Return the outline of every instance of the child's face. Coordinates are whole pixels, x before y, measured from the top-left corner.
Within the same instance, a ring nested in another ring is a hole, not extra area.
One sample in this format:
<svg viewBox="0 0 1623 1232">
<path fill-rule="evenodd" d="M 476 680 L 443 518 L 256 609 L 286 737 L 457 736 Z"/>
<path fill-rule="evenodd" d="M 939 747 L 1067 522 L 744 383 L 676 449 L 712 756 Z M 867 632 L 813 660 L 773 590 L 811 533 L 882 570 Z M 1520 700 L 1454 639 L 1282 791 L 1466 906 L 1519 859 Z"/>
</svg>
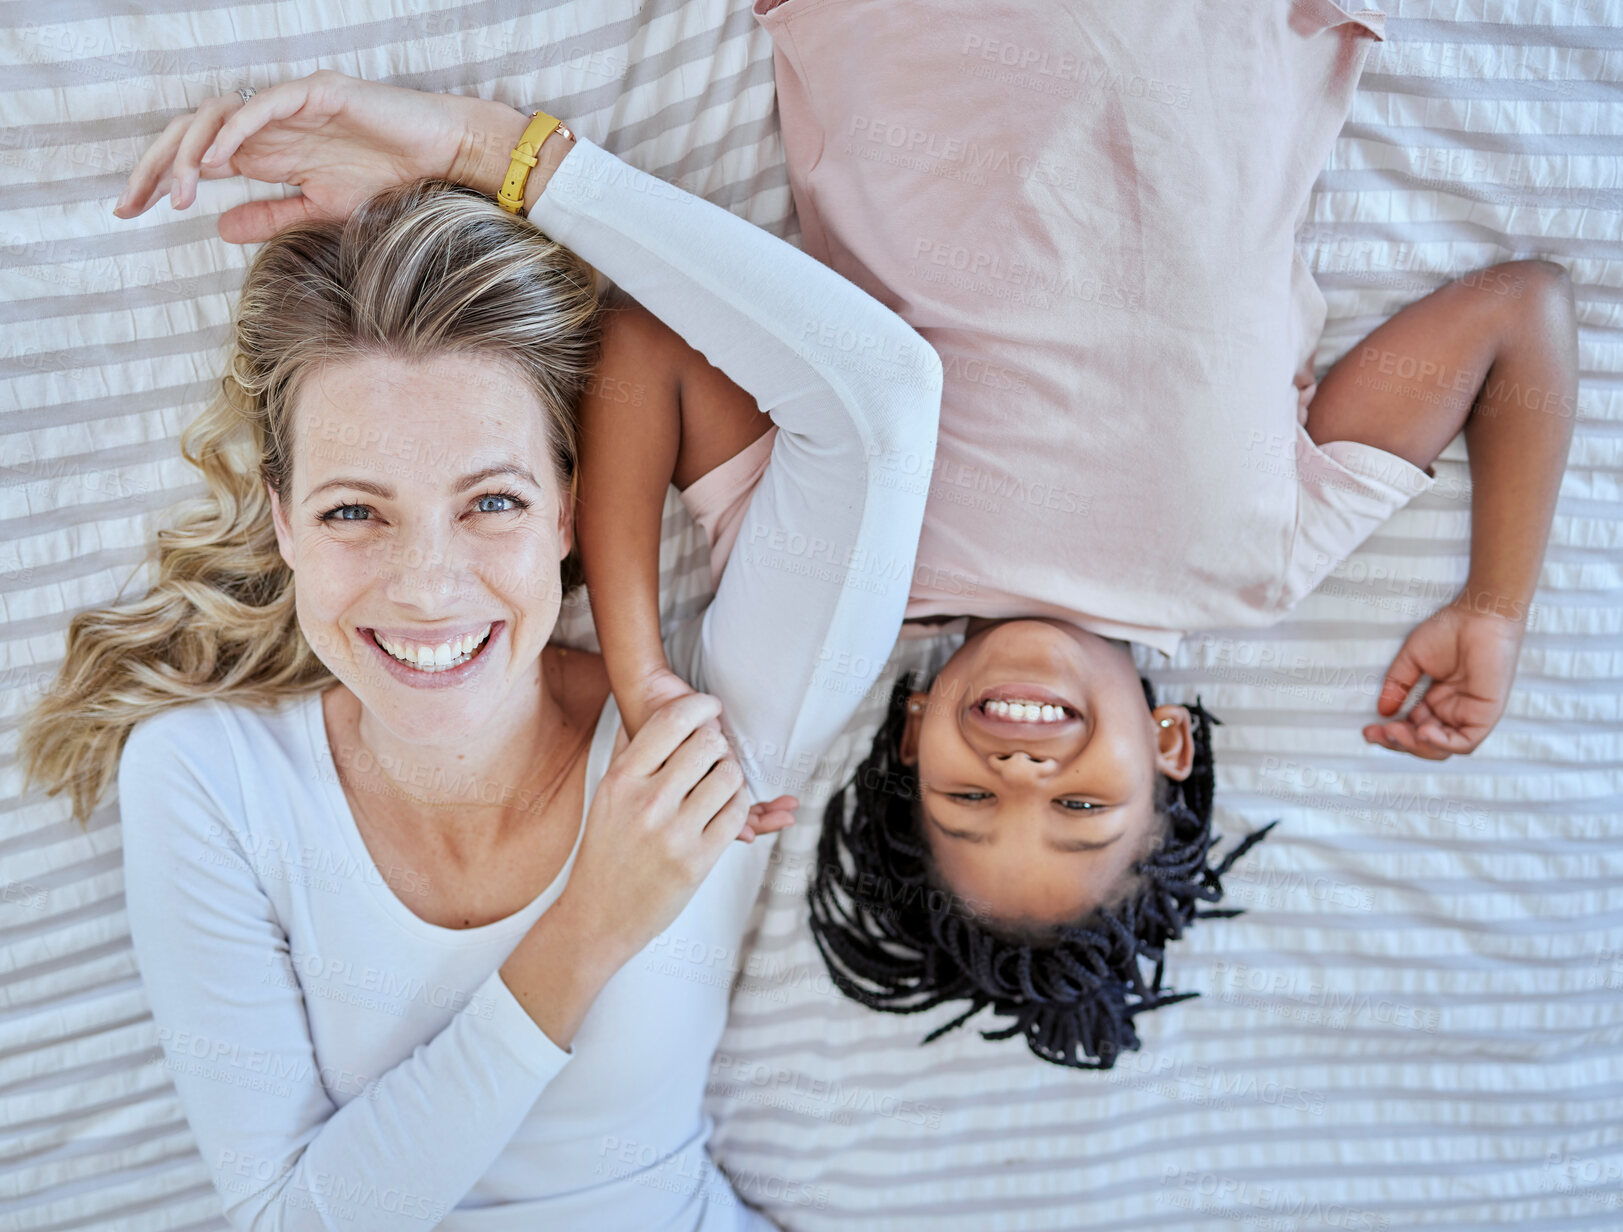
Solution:
<svg viewBox="0 0 1623 1232">
<path fill-rule="evenodd" d="M 547 413 L 515 367 L 488 355 L 443 355 L 421 363 L 372 356 L 329 365 L 311 376 L 301 392 L 293 424 L 293 461 L 287 502 L 272 497 L 279 549 L 293 571 L 299 627 L 319 658 L 377 720 L 401 739 L 431 743 L 468 740 L 482 729 L 529 714 L 537 703 L 540 657 L 561 607 L 560 562 L 569 550 L 572 511 L 558 482 L 549 446 Z"/>
<path fill-rule="evenodd" d="M 1043 619 L 1003 621 L 969 638 L 936 677 L 928 693 L 912 694 L 901 749 L 903 762 L 916 766 L 920 783 L 923 831 L 941 875 L 954 892 L 993 919 L 1047 924 L 1075 921 L 1119 896 L 1132 867 L 1160 837 L 1156 808 L 1156 773 L 1183 780 L 1190 773 L 1193 749 L 1188 711 L 1179 705 L 1148 709 L 1136 670 L 1126 649 L 1065 622 Z M 989 699 L 1021 697 L 1054 705 L 1051 720 L 1022 720 L 987 709 Z"/>
</svg>

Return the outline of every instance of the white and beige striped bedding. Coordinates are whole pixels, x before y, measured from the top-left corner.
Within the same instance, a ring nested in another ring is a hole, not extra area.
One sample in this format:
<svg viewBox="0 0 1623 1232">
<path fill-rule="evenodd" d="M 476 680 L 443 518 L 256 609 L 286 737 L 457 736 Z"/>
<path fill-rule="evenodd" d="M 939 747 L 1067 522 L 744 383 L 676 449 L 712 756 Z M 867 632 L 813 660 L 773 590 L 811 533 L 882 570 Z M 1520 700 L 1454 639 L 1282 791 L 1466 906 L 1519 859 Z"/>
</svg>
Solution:
<svg viewBox="0 0 1623 1232">
<path fill-rule="evenodd" d="M 966 1031 L 923 1049 L 916 1042 L 940 1018 L 875 1016 L 833 995 L 805 932 L 801 892 L 816 810 L 781 845 L 753 950 L 731 963 L 744 971 L 710 1092 L 718 1155 L 742 1193 L 792 1229 L 1294 1229 L 1623 1227 L 1623 384 L 1623 4 L 1616 0 L 1386 0 L 1390 41 L 1376 49 L 1301 239 L 1331 303 L 1322 367 L 1392 310 L 1460 271 L 1510 256 L 1549 256 L 1573 270 L 1583 320 L 1581 414 L 1516 695 L 1496 734 L 1476 756 L 1435 766 L 1365 747 L 1357 729 L 1399 639 L 1463 578 L 1469 502 L 1460 446 L 1445 454 L 1438 488 L 1392 521 L 1286 623 L 1265 633 L 1200 638 L 1151 671 L 1170 697 L 1200 694 L 1218 715 L 1221 827 L 1232 836 L 1278 816 L 1284 823 L 1230 881 L 1244 918 L 1198 925 L 1173 964 L 1173 981 L 1205 996 L 1142 1021 L 1146 1047 L 1107 1075 L 1068 1073 Z M 18 796 L 17 718 L 52 677 L 72 612 L 134 588 L 152 517 L 193 486 L 174 439 L 210 393 L 245 252 L 218 241 L 213 216 L 263 186 L 204 184 L 197 208 L 118 222 L 109 207 L 136 156 L 171 116 L 240 83 L 263 85 L 324 67 L 421 88 L 466 91 L 563 113 L 594 141 L 785 236 L 795 234 L 772 102 L 770 46 L 741 0 L 438 4 L 412 16 L 381 0 L 233 5 L 204 0 L 0 2 L 0 690 L 0 1228 L 132 1230 L 224 1228 L 147 1016 L 124 922 L 116 803 L 79 832 L 62 802 Z M 709 578 L 700 542 L 672 501 L 663 558 L 668 618 L 704 602 Z M 879 715 L 873 702 L 836 753 L 851 765 Z M 571 611 L 560 636 L 589 641 L 587 613 Z M 944 653 L 940 642 L 908 647 L 914 659 Z"/>
</svg>

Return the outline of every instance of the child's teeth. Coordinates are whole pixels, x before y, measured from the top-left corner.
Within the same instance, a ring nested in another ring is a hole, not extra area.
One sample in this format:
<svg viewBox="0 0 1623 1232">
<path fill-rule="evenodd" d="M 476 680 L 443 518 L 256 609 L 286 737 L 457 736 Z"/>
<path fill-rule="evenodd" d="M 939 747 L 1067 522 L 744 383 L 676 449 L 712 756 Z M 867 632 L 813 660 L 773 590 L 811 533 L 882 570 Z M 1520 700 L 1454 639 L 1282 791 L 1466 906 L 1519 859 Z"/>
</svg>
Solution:
<svg viewBox="0 0 1623 1232">
<path fill-rule="evenodd" d="M 1013 720 L 1027 722 L 1055 722 L 1069 717 L 1064 707 L 1032 700 L 1015 700 L 993 699 L 986 702 L 984 708 L 988 714 Z"/>
</svg>

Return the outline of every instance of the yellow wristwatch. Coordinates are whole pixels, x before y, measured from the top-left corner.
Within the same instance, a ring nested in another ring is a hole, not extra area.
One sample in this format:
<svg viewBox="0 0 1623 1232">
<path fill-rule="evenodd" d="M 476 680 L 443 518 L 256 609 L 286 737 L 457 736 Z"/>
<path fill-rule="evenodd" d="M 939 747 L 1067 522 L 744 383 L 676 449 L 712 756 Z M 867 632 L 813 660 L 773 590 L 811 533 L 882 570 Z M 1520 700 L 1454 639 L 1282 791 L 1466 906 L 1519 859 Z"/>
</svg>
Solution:
<svg viewBox="0 0 1623 1232">
<path fill-rule="evenodd" d="M 509 212 L 517 213 L 522 210 L 525 187 L 530 170 L 537 165 L 540 148 L 554 129 L 570 140 L 574 140 L 574 134 L 557 118 L 539 110 L 532 113 L 530 121 L 511 155 L 511 163 L 497 198 L 498 203 Z"/>
</svg>

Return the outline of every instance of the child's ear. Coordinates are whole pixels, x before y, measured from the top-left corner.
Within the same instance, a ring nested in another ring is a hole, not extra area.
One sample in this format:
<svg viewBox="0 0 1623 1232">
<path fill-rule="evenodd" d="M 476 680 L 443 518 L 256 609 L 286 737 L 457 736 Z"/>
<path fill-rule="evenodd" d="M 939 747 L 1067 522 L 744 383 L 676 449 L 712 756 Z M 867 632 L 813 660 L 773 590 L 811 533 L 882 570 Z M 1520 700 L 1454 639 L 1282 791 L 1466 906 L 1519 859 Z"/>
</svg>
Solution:
<svg viewBox="0 0 1623 1232">
<path fill-rule="evenodd" d="M 1194 746 L 1191 713 L 1182 705 L 1162 705 L 1151 710 L 1157 747 L 1155 757 L 1156 767 L 1164 776 L 1177 781 L 1187 780 L 1192 768 Z"/>
<path fill-rule="evenodd" d="M 929 693 L 914 691 L 909 696 L 907 703 L 907 715 L 901 738 L 899 753 L 900 760 L 906 765 L 916 766 L 918 759 L 918 744 L 926 706 L 928 705 Z"/>
<path fill-rule="evenodd" d="M 268 480 L 264 480 L 270 500 L 274 527 L 280 555 L 289 568 L 293 569 L 292 550 L 292 537 L 291 528 L 276 492 Z"/>
</svg>

